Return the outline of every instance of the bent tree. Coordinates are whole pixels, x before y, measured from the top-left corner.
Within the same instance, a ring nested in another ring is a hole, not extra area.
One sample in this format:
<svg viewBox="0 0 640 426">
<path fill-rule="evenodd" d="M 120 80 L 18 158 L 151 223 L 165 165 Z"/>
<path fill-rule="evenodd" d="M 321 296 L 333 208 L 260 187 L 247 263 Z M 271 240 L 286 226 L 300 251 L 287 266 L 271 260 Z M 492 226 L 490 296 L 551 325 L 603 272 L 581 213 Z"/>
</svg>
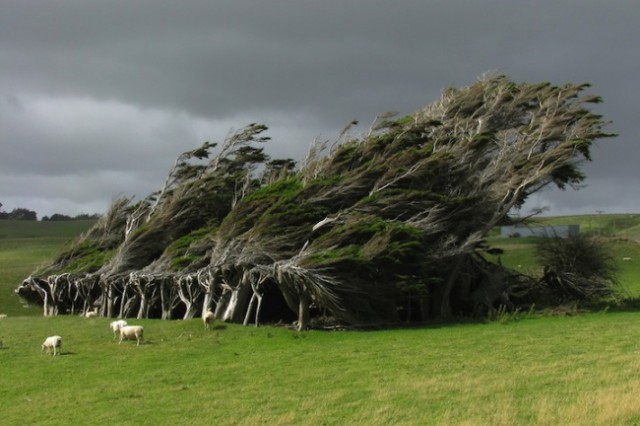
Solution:
<svg viewBox="0 0 640 426">
<path fill-rule="evenodd" d="M 510 220 L 509 211 L 523 204 L 530 195 L 549 185 L 577 188 L 586 179 L 580 165 L 589 159 L 593 142 L 613 136 L 603 130 L 608 123 L 590 108 L 602 99 L 585 93 L 588 84 L 516 83 L 504 75 L 485 76 L 467 87 L 445 89 L 438 100 L 406 117 L 384 114 L 376 119 L 365 136 L 352 138 L 347 127 L 335 144 L 315 143 L 300 166 L 288 159 L 270 159 L 259 145 L 268 141 L 265 125 L 252 124 L 230 135 L 210 161 L 212 142 L 180 155 L 161 190 L 142 201 L 119 200 L 89 234 L 34 276 L 62 274 L 66 272 L 98 274 L 102 283 L 110 282 L 108 277 L 134 273 L 125 284 L 128 307 L 120 311 L 189 318 L 214 304 L 216 317 L 243 323 L 276 320 L 294 315 L 301 330 L 320 316 L 352 324 L 390 323 L 486 312 L 502 304 L 512 304 L 528 292 L 531 281 L 486 260 L 486 237 L 493 227 Z M 176 290 L 140 287 L 148 274 L 165 274 Z M 107 293 L 117 298 L 118 289 Z M 171 316 L 166 309 L 180 311 Z"/>
</svg>

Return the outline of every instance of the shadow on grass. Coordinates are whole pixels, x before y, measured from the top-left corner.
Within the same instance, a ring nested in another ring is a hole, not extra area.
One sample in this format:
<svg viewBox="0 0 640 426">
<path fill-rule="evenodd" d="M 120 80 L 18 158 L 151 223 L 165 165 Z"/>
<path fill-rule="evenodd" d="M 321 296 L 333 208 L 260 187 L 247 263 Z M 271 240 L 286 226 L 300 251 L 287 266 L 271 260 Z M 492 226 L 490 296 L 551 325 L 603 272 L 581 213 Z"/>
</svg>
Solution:
<svg viewBox="0 0 640 426">
<path fill-rule="evenodd" d="M 210 330 L 212 331 L 215 330 L 223 330 L 227 329 L 227 325 L 223 324 L 218 324 L 213 326 L 212 326 Z"/>
<path fill-rule="evenodd" d="M 43 355 L 49 356 L 54 358 L 62 356 L 70 356 L 77 355 L 77 353 L 76 352 L 68 351 L 62 352 L 61 350 L 61 352 L 55 355 L 54 355 L 50 353 L 48 354 L 43 352 Z"/>
</svg>

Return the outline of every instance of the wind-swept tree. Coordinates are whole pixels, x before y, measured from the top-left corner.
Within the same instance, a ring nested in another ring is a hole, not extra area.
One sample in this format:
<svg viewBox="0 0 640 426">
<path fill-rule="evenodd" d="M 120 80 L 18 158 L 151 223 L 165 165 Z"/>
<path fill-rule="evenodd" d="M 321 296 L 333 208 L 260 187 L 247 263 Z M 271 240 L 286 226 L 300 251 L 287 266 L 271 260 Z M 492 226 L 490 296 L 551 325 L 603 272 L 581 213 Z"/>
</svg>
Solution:
<svg viewBox="0 0 640 426">
<path fill-rule="evenodd" d="M 590 149 L 595 140 L 613 136 L 602 131 L 607 122 L 588 108 L 601 98 L 583 94 L 589 85 L 563 85 L 518 83 L 499 75 L 485 77 L 465 88 L 447 88 L 436 102 L 408 116 L 398 118 L 392 113 L 380 115 L 363 138 L 350 137 L 351 122 L 331 147 L 327 142 L 313 143 L 303 164 L 294 170 L 291 160 L 270 160 L 258 145 L 266 141 L 265 126 L 253 124 L 229 136 L 213 160 L 205 162 L 214 144 L 206 143 L 200 148 L 180 155 L 162 190 L 136 205 L 125 204 L 105 217 L 117 217 L 119 245 L 96 273 L 105 276 L 136 272 L 161 274 L 176 271 L 176 296 L 185 303 L 185 319 L 214 303 L 217 318 L 248 323 L 253 315 L 257 324 L 266 305 L 280 303 L 296 314 L 300 330 L 308 326 L 315 314 L 354 324 L 395 322 L 489 311 L 527 292 L 527 280 L 485 260 L 486 238 L 492 228 L 508 220 L 508 213 L 545 186 L 578 187 L 585 179 L 580 163 L 590 159 Z M 143 297 L 130 286 L 122 290 L 122 301 Z M 102 242 L 105 234 L 92 229 L 89 234 Z M 72 251 L 66 255 L 66 265 L 79 253 Z M 99 229 L 108 229 L 103 217 Z"/>
<path fill-rule="evenodd" d="M 536 253 L 544 270 L 542 280 L 543 288 L 550 297 L 561 302 L 590 302 L 599 301 L 607 297 L 612 297 L 616 295 L 615 285 L 617 281 L 615 277 L 616 269 L 613 259 L 606 250 L 604 243 L 593 237 L 579 235 L 566 238 L 545 238 L 536 245 Z"/>
</svg>

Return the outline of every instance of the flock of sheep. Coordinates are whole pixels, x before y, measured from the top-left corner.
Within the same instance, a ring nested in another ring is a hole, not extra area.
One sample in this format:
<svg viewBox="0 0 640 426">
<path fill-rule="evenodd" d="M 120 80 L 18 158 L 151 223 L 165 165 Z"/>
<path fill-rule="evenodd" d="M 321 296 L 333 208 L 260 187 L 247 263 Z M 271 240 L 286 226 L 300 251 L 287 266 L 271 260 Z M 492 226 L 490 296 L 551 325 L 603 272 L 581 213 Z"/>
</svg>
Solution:
<svg viewBox="0 0 640 426">
<path fill-rule="evenodd" d="M 119 334 L 119 345 L 124 340 L 131 340 L 136 339 L 138 345 L 144 342 L 144 327 L 139 325 L 128 325 L 127 321 L 121 319 L 110 322 L 110 327 L 113 333 L 114 341 Z M 58 335 L 46 337 L 41 346 L 41 352 L 46 350 L 46 354 L 55 356 L 61 354 L 62 337 Z M 210 329 L 216 317 L 212 311 L 207 311 L 201 316 L 206 330 Z M 93 312 L 87 312 L 84 317 L 95 317 L 97 313 Z M 2 342 L 0 339 L 0 349 L 2 349 Z"/>
<path fill-rule="evenodd" d="M 117 320 L 110 323 L 110 327 L 113 332 L 115 341 L 118 334 L 120 335 L 119 344 L 126 339 L 133 340 L 135 337 L 137 344 L 144 343 L 144 327 L 139 325 L 128 325 L 127 321 L 123 320 Z M 41 350 L 54 356 L 60 354 L 62 343 L 62 337 L 58 335 L 47 337 L 41 346 Z M 84 316 L 93 317 L 89 313 Z"/>
</svg>

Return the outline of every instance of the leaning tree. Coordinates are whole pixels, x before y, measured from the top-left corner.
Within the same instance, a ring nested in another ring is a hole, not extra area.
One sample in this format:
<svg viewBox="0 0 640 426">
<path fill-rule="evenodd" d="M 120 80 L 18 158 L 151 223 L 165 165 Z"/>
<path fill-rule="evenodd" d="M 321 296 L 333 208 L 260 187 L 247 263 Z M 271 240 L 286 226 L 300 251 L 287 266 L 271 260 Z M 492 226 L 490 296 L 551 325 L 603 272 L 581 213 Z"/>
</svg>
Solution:
<svg viewBox="0 0 640 426">
<path fill-rule="evenodd" d="M 184 303 L 183 311 L 205 310 L 215 304 L 216 316 L 230 321 L 258 323 L 273 304 L 293 314 L 300 328 L 306 327 L 312 317 L 322 315 L 353 324 L 386 323 L 485 312 L 525 294 L 530 281 L 486 260 L 486 237 L 491 229 L 508 220 L 511 209 L 522 205 L 529 196 L 547 186 L 576 187 L 585 179 L 580 163 L 589 159 L 593 141 L 613 136 L 602 130 L 607 123 L 588 107 L 601 99 L 583 92 L 590 86 L 517 83 L 502 75 L 484 77 L 468 87 L 445 89 L 437 101 L 409 116 L 380 115 L 364 136 L 353 137 L 347 127 L 335 144 L 313 143 L 304 162 L 295 168 L 291 160 L 270 160 L 258 146 L 269 139 L 261 135 L 267 128 L 256 123 L 229 136 L 213 160 L 208 160 L 213 143 L 181 155 L 161 190 L 136 204 L 123 200 L 87 235 L 46 269 L 45 273 L 88 272 L 103 277 L 154 273 L 154 280 L 139 280 L 127 284 L 139 315 L 155 311 L 148 304 L 150 300 L 164 301 L 163 318 L 184 292 L 185 276 L 195 277 L 199 287 L 198 298 Z M 177 287 L 173 293 L 164 293 L 149 283 L 148 296 L 141 284 L 159 279 L 162 274 Z M 161 295 L 172 294 L 170 303 Z"/>
</svg>

